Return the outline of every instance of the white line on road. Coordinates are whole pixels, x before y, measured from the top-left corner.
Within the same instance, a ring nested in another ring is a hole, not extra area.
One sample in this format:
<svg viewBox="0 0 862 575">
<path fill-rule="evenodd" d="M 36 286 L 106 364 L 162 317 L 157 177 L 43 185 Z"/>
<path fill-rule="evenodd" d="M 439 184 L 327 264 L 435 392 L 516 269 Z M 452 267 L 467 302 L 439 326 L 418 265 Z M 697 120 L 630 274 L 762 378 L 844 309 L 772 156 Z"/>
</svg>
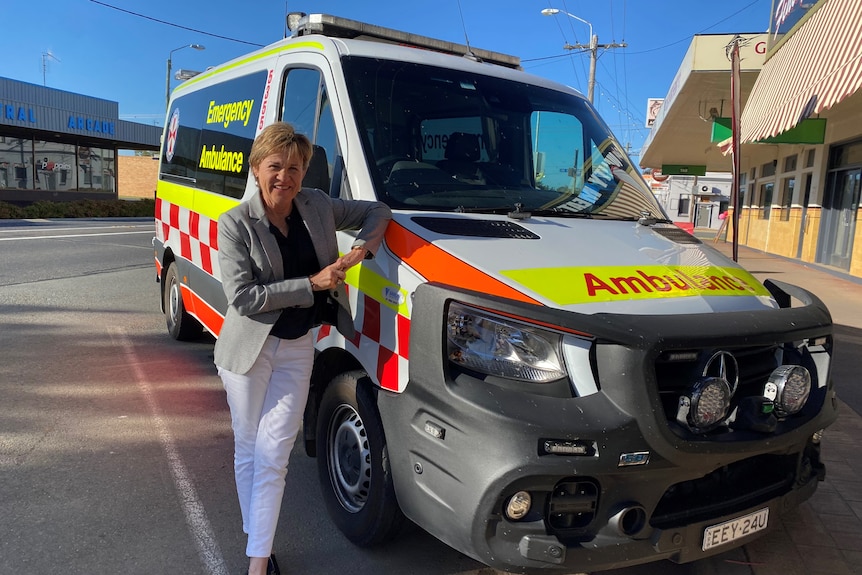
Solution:
<svg viewBox="0 0 862 575">
<path fill-rule="evenodd" d="M 58 239 L 82 237 L 109 236 L 120 235 L 146 234 L 155 235 L 153 230 L 149 230 L 147 231 L 113 232 L 107 233 L 79 234 L 56 235 L 44 236 L 34 236 L 14 237 L 0 238 L 0 241 L 38 240 L 43 239 Z"/>
<path fill-rule="evenodd" d="M 119 338 L 121 347 L 128 359 L 128 364 L 134 371 L 137 385 L 147 403 L 161 443 L 167 457 L 169 467 L 185 516 L 187 524 L 197 546 L 200 557 L 206 567 L 206 572 L 210 575 L 227 575 L 226 565 L 208 518 L 174 440 L 162 415 L 154 394 L 127 334 L 121 330 L 113 330 L 112 336 Z"/>
</svg>

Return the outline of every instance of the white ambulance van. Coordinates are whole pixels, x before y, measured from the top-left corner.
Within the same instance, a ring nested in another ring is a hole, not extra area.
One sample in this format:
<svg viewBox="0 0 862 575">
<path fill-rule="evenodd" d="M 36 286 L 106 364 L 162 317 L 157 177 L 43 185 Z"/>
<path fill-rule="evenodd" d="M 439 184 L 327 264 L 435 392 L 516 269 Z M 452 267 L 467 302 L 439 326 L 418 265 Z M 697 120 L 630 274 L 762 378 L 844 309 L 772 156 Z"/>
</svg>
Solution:
<svg viewBox="0 0 862 575">
<path fill-rule="evenodd" d="M 831 380 L 832 322 L 826 306 L 811 293 L 779 281 L 761 283 L 739 266 L 670 223 L 637 169 L 590 103 L 575 90 L 522 71 L 518 58 L 325 15 L 291 15 L 291 37 L 207 71 L 176 88 L 167 113 L 157 192 L 155 262 L 169 332 L 177 339 L 193 338 L 204 328 L 218 337 L 226 309 L 217 260 L 217 219 L 221 213 L 256 192 L 247 161 L 254 136 L 269 123 L 286 120 L 311 138 L 316 148 L 305 184 L 339 197 L 383 200 L 394 216 L 377 257 L 349 271 L 347 281 L 357 334 L 348 341 L 327 324 L 316 328 L 316 361 L 304 426 L 305 451 L 318 460 L 320 482 L 332 521 L 358 546 L 391 540 L 408 519 L 442 541 L 491 567 L 517 572 L 600 570 L 664 559 L 687 563 L 750 542 L 813 493 L 824 472 L 819 446 L 822 430 L 836 419 L 836 399 Z M 346 252 L 353 237 L 340 232 L 339 245 Z"/>
</svg>

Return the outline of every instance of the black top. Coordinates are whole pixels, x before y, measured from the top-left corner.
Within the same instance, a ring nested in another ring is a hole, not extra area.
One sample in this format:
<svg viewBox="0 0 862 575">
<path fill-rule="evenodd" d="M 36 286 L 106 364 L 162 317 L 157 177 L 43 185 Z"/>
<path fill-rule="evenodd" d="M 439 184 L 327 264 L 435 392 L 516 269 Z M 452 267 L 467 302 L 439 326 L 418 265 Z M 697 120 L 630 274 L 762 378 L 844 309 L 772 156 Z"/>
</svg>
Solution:
<svg viewBox="0 0 862 575">
<path fill-rule="evenodd" d="M 270 224 L 270 230 L 276 238 L 280 250 L 286 279 L 306 277 L 318 272 L 320 268 L 311 238 L 295 204 L 286 220 L 288 231 L 286 238 L 275 225 Z M 301 337 L 314 326 L 317 310 L 325 302 L 326 291 L 314 292 L 315 302 L 311 307 L 291 307 L 283 309 L 280 316 L 272 328 L 270 334 L 282 339 L 295 339 Z"/>
</svg>

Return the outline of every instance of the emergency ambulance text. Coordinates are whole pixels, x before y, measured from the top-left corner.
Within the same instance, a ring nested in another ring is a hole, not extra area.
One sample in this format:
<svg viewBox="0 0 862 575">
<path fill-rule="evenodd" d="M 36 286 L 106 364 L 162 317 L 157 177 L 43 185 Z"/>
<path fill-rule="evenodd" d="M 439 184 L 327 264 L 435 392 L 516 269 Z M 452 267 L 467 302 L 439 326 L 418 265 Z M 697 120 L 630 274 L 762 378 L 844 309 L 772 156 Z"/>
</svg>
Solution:
<svg viewBox="0 0 862 575">
<path fill-rule="evenodd" d="M 702 293 L 707 292 L 756 292 L 755 288 L 739 278 L 726 274 L 721 274 L 721 270 L 703 270 L 707 273 L 687 272 L 677 268 L 661 276 L 649 274 L 639 269 L 632 274 L 619 276 L 607 274 L 584 273 L 584 281 L 587 295 L 592 298 L 600 292 L 615 296 L 657 292 L 674 293 L 681 296 L 686 292 Z"/>
<path fill-rule="evenodd" d="M 226 151 L 223 144 L 218 151 L 214 144 L 209 151 L 204 144 L 202 150 L 199 165 L 200 168 L 204 168 L 212 170 L 240 173 L 243 169 L 244 156 L 243 152 Z"/>
<path fill-rule="evenodd" d="M 218 104 L 214 101 L 210 101 L 206 122 L 207 124 L 220 123 L 226 128 L 234 121 L 239 121 L 243 122 L 243 126 L 247 126 L 251 113 L 254 104 L 254 100 L 245 100 L 222 104 Z"/>
</svg>

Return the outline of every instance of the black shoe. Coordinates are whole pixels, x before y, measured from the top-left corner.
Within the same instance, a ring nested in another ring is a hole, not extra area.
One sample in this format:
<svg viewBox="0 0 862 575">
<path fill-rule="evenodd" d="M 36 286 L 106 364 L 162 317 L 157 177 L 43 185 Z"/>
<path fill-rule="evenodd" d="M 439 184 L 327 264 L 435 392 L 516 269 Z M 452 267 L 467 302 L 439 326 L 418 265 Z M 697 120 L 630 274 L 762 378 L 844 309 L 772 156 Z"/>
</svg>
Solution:
<svg viewBox="0 0 862 575">
<path fill-rule="evenodd" d="M 275 555 L 271 553 L 267 567 L 267 575 L 281 575 L 280 571 Z"/>
<path fill-rule="evenodd" d="M 275 555 L 271 553 L 267 566 L 267 572 L 266 570 L 267 575 L 281 575 Z M 246 571 L 244 575 L 248 575 L 248 571 Z"/>
</svg>

